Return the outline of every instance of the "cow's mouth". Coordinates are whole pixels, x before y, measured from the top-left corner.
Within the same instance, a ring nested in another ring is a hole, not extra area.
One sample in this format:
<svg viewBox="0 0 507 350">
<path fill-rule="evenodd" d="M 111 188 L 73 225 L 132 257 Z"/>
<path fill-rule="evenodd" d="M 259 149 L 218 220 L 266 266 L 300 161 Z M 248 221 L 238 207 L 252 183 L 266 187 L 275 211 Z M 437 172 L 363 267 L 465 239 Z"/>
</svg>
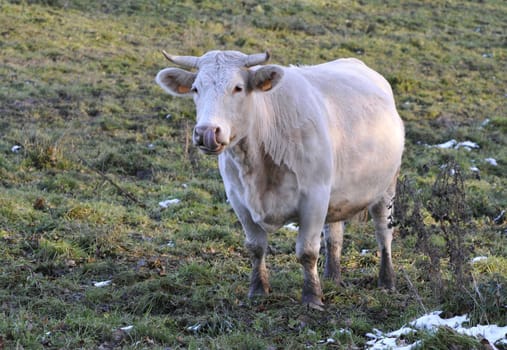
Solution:
<svg viewBox="0 0 507 350">
<path fill-rule="evenodd" d="M 220 141 L 219 138 L 220 128 L 216 127 L 199 127 L 195 128 L 194 135 L 194 144 L 204 153 L 208 155 L 217 155 L 221 153 L 225 148 L 227 144 Z"/>
<path fill-rule="evenodd" d="M 218 147 L 210 148 L 204 145 L 197 146 L 201 151 L 207 155 L 218 155 L 224 151 L 225 147 L 225 145 L 219 145 Z"/>
</svg>

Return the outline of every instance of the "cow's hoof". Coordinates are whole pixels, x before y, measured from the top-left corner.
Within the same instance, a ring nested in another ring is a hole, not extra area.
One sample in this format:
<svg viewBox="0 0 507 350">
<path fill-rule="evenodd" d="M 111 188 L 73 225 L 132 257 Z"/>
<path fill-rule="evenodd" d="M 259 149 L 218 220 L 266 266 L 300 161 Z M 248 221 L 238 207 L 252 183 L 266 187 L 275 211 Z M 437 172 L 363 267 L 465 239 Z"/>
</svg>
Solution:
<svg viewBox="0 0 507 350">
<path fill-rule="evenodd" d="M 385 291 L 390 292 L 394 292 L 396 289 L 394 284 L 385 284 L 379 283 L 379 288 Z"/>
<path fill-rule="evenodd" d="M 264 286 L 261 284 L 255 286 L 251 286 L 249 290 L 248 295 L 249 298 L 262 297 L 269 295 L 270 289 L 270 287 L 268 286 Z"/>
<path fill-rule="evenodd" d="M 303 296 L 302 300 L 302 304 L 306 306 L 311 309 L 322 311 L 324 311 L 324 304 L 321 297 L 313 295 L 309 295 L 307 296 Z"/>
<path fill-rule="evenodd" d="M 310 309 L 320 311 L 325 311 L 324 306 L 325 305 L 321 303 L 321 304 L 310 303 L 305 305 Z"/>
<path fill-rule="evenodd" d="M 384 290 L 390 291 L 394 291 L 396 290 L 394 280 L 394 278 L 382 279 L 381 277 L 378 282 L 378 287 Z"/>
<path fill-rule="evenodd" d="M 338 274 L 326 273 L 327 271 L 324 274 L 324 278 L 331 281 L 338 287 L 342 286 L 343 284 L 343 282 L 341 278 L 341 274 L 339 272 Z"/>
</svg>

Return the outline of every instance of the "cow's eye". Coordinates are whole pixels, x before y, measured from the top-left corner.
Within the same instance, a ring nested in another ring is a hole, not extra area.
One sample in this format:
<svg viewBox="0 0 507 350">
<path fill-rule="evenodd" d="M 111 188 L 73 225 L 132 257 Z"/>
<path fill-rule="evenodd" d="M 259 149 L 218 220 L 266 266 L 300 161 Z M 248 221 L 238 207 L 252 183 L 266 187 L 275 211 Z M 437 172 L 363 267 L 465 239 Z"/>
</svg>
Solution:
<svg viewBox="0 0 507 350">
<path fill-rule="evenodd" d="M 196 87 L 192 87 L 191 90 L 191 92 L 197 94 L 198 93 L 198 89 Z"/>
<path fill-rule="evenodd" d="M 235 87 L 233 91 L 233 93 L 238 93 L 244 90 L 243 89 L 242 87 L 238 85 L 238 86 Z"/>
</svg>

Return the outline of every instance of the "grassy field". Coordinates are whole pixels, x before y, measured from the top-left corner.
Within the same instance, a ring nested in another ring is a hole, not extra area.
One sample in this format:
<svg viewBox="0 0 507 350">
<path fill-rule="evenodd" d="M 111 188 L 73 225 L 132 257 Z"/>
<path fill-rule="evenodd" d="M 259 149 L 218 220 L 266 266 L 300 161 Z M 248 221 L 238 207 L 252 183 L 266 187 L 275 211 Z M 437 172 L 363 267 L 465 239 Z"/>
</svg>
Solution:
<svg viewBox="0 0 507 350">
<path fill-rule="evenodd" d="M 507 323 L 507 219 L 499 214 L 507 208 L 507 7 L 502 0 L 466 1 L 275 1 L 148 0 L 138 1 L 30 0 L 0 1 L 0 349 L 253 349 L 364 348 L 372 328 L 390 331 L 429 311 L 439 309 L 450 315 L 469 313 L 472 324 Z M 398 226 L 393 248 L 398 290 L 390 294 L 376 288 L 378 259 L 371 223 L 353 222 L 347 226 L 343 260 L 343 288 L 324 283 L 326 311 L 308 311 L 299 304 L 302 275 L 294 254 L 295 233 L 285 228 L 271 236 L 269 263 L 273 292 L 267 299 L 247 300 L 250 265 L 240 226 L 227 202 L 214 158 L 201 155 L 189 142 L 194 119 L 192 102 L 170 98 L 153 82 L 157 72 L 168 65 L 160 52 L 163 48 L 170 53 L 199 55 L 211 49 L 234 49 L 249 53 L 270 50 L 274 64 L 314 64 L 341 57 L 358 57 L 385 76 L 393 86 L 400 113 L 406 123 L 407 141 L 401 177 L 397 213 Z M 446 331 L 435 334 L 425 333 L 409 336 L 423 339 L 422 349 L 481 348 L 483 344 Z M 478 149 L 428 147 L 451 140 L 476 142 Z M 181 202 L 165 209 L 158 202 L 177 198 Z M 473 264 L 469 260 L 477 256 L 489 257 Z"/>
</svg>

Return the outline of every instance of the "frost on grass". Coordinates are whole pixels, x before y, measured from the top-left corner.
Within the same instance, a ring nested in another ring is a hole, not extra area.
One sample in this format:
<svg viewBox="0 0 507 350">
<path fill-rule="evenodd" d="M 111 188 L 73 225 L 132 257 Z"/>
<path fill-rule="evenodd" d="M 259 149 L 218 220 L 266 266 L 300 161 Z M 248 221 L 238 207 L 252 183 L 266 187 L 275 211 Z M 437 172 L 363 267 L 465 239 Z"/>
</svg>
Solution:
<svg viewBox="0 0 507 350">
<path fill-rule="evenodd" d="M 479 325 L 472 327 L 462 326 L 470 321 L 468 315 L 457 316 L 449 319 L 444 319 L 440 317 L 441 311 L 434 311 L 419 318 L 398 330 L 388 333 L 384 333 L 375 328 L 372 332 L 365 335 L 372 340 L 367 341 L 368 349 L 388 349 L 405 350 L 414 349 L 420 344 L 420 340 L 410 344 L 403 344 L 404 341 L 399 339 L 403 335 L 413 333 L 419 330 L 424 330 L 432 332 L 436 332 L 439 327 L 447 327 L 452 329 L 458 333 L 481 339 L 485 339 L 491 344 L 503 344 L 507 342 L 507 326 L 501 327 L 494 325 Z"/>
</svg>

